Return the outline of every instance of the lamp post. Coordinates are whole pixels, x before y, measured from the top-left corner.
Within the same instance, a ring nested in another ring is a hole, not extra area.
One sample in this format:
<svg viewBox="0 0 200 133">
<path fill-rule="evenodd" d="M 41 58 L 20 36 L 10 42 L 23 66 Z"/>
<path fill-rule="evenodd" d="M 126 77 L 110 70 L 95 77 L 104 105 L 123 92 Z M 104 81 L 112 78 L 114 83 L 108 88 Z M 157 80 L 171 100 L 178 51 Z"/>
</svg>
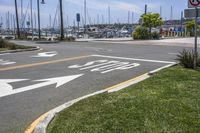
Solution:
<svg viewBox="0 0 200 133">
<path fill-rule="evenodd" d="M 63 40 L 64 38 L 64 30 L 63 17 L 63 13 L 62 4 L 62 0 L 59 0 L 60 4 L 60 23 L 61 21 L 60 25 L 61 23 L 60 27 L 61 25 L 60 29 L 61 31 L 60 30 L 61 38 L 59 39 Z"/>
<path fill-rule="evenodd" d="M 38 31 L 39 41 L 41 39 L 41 35 L 40 26 L 40 4 L 39 0 L 37 0 L 37 4 L 38 12 Z M 42 0 L 41 4 L 45 4 L 44 0 Z"/>
<path fill-rule="evenodd" d="M 15 0 L 15 8 L 16 16 L 17 30 L 18 40 L 20 37 L 20 32 L 19 25 L 18 12 L 17 4 L 17 0 Z"/>
<path fill-rule="evenodd" d="M 32 8 L 33 10 L 32 5 L 32 0 L 30 0 L 30 6 L 31 18 L 31 24 L 32 36 L 32 41 L 33 39 L 33 15 Z"/>
</svg>

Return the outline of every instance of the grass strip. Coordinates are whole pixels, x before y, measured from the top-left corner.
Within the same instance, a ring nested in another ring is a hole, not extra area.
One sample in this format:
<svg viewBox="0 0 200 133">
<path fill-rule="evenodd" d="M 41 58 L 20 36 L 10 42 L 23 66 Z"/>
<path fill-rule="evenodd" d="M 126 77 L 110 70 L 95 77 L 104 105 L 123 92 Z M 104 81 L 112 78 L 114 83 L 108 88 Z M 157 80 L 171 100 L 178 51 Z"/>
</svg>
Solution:
<svg viewBox="0 0 200 133">
<path fill-rule="evenodd" d="M 35 48 L 30 46 L 17 45 L 15 44 L 2 39 L 0 39 L 0 51 L 13 50 L 22 49 L 24 49 Z"/>
<path fill-rule="evenodd" d="M 76 104 L 58 114 L 49 126 L 47 132 L 50 133 L 130 133 L 137 132 L 135 133 L 148 132 L 189 132 L 196 133 L 200 131 L 200 72 L 189 69 L 186 69 L 178 66 L 163 70 L 154 76 L 140 83 L 118 92 L 110 94 L 103 94 L 92 97 L 79 102 Z"/>
</svg>

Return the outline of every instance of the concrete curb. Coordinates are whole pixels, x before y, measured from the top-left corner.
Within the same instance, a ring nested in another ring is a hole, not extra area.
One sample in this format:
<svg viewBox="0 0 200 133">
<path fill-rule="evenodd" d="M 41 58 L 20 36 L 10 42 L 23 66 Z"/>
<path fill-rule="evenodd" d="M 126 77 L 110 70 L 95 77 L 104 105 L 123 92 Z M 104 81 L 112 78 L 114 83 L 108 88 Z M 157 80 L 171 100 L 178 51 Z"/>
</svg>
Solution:
<svg viewBox="0 0 200 133">
<path fill-rule="evenodd" d="M 60 41 L 35 41 L 36 44 L 51 44 L 60 43 Z"/>
<path fill-rule="evenodd" d="M 12 53 L 25 52 L 30 51 L 34 51 L 42 49 L 40 47 L 36 47 L 34 48 L 24 49 L 10 50 L 0 52 L 0 56 L 1 54 Z"/>
<path fill-rule="evenodd" d="M 24 133 L 46 133 L 46 130 L 49 124 L 56 115 L 57 114 L 63 110 L 69 107 L 82 100 L 90 97 L 93 96 L 104 93 L 111 93 L 116 92 L 123 89 L 135 84 L 136 84 L 147 79 L 158 72 L 164 69 L 177 65 L 179 63 L 172 63 L 174 64 L 170 64 L 155 70 L 151 71 L 140 76 L 129 80 L 119 84 L 97 92 L 84 96 L 68 102 L 54 109 L 53 109 L 46 113 L 41 116 L 36 120 L 26 129 Z"/>
</svg>

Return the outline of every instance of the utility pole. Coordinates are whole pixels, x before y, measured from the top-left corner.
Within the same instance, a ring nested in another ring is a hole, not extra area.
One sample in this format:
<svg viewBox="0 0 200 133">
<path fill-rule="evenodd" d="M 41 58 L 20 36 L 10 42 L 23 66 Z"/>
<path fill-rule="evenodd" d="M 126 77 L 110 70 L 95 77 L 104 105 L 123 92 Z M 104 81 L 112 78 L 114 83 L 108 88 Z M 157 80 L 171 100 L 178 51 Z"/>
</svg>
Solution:
<svg viewBox="0 0 200 133">
<path fill-rule="evenodd" d="M 19 25 L 18 12 L 17 4 L 17 0 L 15 0 L 15 8 L 16 16 L 17 30 L 18 40 L 20 37 L 20 32 Z"/>
<path fill-rule="evenodd" d="M 40 5 L 39 0 L 37 0 L 37 4 L 38 12 L 38 31 L 39 41 L 41 39 L 41 35 L 40 26 Z"/>
<path fill-rule="evenodd" d="M 30 0 L 30 6 L 31 18 L 31 24 L 32 36 L 32 41 L 33 39 L 33 19 L 32 6 L 32 0 Z"/>
<path fill-rule="evenodd" d="M 199 8 L 195 7 L 196 14 L 195 19 L 195 40 L 194 53 L 194 69 L 198 68 L 197 67 L 197 59 L 198 55 L 197 46 L 197 36 L 198 22 L 198 15 L 199 17 L 198 13 L 198 9 Z"/>
<path fill-rule="evenodd" d="M 38 31 L 39 41 L 41 39 L 41 35 L 40 24 L 40 4 L 39 0 L 37 0 L 37 4 L 38 12 Z M 41 4 L 45 4 L 44 0 L 42 0 Z"/>
<path fill-rule="evenodd" d="M 59 39 L 63 40 L 64 38 L 64 31 L 63 18 L 63 11 L 62 0 L 58 0 L 60 1 L 60 26 L 61 34 L 61 38 Z"/>
<path fill-rule="evenodd" d="M 181 33 L 183 30 L 183 11 L 181 11 Z"/>
<path fill-rule="evenodd" d="M 148 8 L 147 4 L 145 4 L 145 14 L 147 14 L 147 8 Z"/>
</svg>

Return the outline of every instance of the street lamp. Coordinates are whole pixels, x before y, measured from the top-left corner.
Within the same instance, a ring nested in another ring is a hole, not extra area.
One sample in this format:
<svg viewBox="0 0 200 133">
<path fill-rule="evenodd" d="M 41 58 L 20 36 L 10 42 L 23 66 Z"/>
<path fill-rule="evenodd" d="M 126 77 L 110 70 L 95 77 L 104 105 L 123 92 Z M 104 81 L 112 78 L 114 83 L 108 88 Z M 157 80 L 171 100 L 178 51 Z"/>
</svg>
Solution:
<svg viewBox="0 0 200 133">
<path fill-rule="evenodd" d="M 40 26 L 40 4 L 39 0 L 37 0 L 37 4 L 38 12 L 38 29 L 39 35 L 38 33 L 39 37 L 39 41 L 41 39 L 41 35 Z M 44 0 L 42 0 L 41 4 L 45 4 Z"/>
<path fill-rule="evenodd" d="M 60 29 L 61 31 L 60 32 L 61 36 L 60 40 L 63 40 L 64 38 L 64 30 L 63 17 L 63 13 L 62 4 L 62 0 L 59 0 L 60 4 L 60 19 L 61 23 L 60 27 L 61 25 Z"/>
<path fill-rule="evenodd" d="M 19 25 L 18 12 L 17 4 L 17 0 L 15 0 L 15 8 L 16 16 L 17 30 L 18 40 L 20 37 L 20 32 Z"/>
</svg>

